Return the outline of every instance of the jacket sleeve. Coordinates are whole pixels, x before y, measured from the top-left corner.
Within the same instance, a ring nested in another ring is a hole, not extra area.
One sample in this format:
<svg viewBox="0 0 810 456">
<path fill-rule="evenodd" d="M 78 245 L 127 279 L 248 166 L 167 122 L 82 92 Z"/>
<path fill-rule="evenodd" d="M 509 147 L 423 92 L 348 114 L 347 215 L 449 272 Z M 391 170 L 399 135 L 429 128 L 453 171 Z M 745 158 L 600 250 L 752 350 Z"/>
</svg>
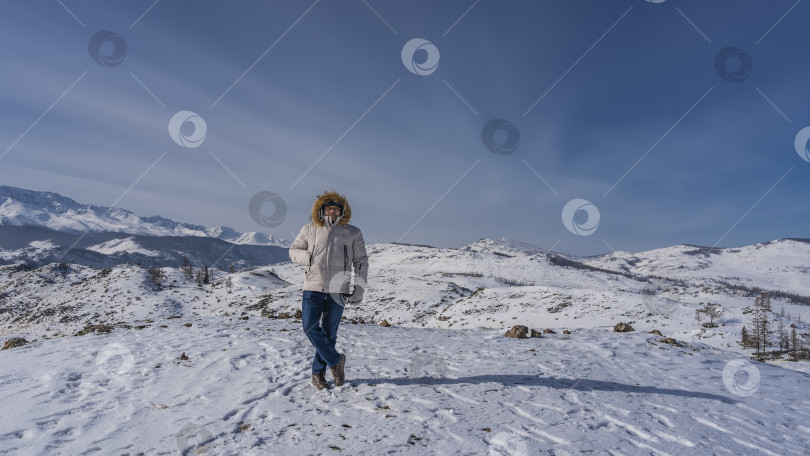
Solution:
<svg viewBox="0 0 810 456">
<path fill-rule="evenodd" d="M 308 251 L 309 245 L 307 233 L 308 225 L 305 225 L 300 231 L 289 250 L 290 259 L 295 263 L 303 265 L 309 265 L 312 252 Z"/>
<path fill-rule="evenodd" d="M 354 240 L 352 248 L 353 248 L 353 265 L 355 273 L 360 279 L 359 283 L 367 284 L 368 272 L 368 257 L 362 233 L 358 231 L 358 233 Z"/>
</svg>

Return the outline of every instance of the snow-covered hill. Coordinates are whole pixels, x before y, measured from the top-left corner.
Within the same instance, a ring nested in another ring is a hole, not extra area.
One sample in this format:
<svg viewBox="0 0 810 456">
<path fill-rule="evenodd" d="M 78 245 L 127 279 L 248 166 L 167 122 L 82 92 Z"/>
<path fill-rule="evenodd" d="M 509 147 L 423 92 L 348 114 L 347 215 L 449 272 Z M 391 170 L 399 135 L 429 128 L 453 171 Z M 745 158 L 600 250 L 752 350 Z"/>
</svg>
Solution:
<svg viewBox="0 0 810 456">
<path fill-rule="evenodd" d="M 647 276 L 655 275 L 675 279 L 681 279 L 696 283 L 701 282 L 711 284 L 723 283 L 796 293 L 805 296 L 810 295 L 810 239 L 784 239 L 780 240 L 735 248 L 713 248 L 682 245 L 633 254 L 628 252 L 618 252 L 589 259 L 584 262 L 588 265 Z"/>
<path fill-rule="evenodd" d="M 194 236 L 215 238 L 237 244 L 289 247 L 290 242 L 264 233 L 240 233 L 226 226 L 210 227 L 177 222 L 159 216 L 141 217 L 124 209 L 82 204 L 56 193 L 29 190 L 6 186 L 0 186 L 0 226 L 25 226 L 42 227 L 61 232 L 74 234 L 91 233 L 124 233 L 145 236 Z"/>
<path fill-rule="evenodd" d="M 641 331 L 657 329 L 680 340 L 704 342 L 719 348 L 740 351 L 741 326 L 751 325 L 750 309 L 757 294 L 704 280 L 687 281 L 645 277 L 622 271 L 603 270 L 508 240 L 481 240 L 459 250 L 397 244 L 377 244 L 369 246 L 371 268 L 365 302 L 347 308 L 343 316 L 357 321 L 378 323 L 384 319 L 396 326 L 461 329 L 479 327 L 505 329 L 518 324 L 540 329 L 563 329 L 611 327 L 619 321 L 628 322 Z M 0 336 L 24 335 L 36 339 L 74 333 L 86 325 L 103 324 L 174 315 L 233 316 L 292 315 L 299 307 L 303 267 L 287 262 L 240 271 L 229 276 L 220 267 L 214 273 L 213 285 L 199 287 L 177 268 L 163 268 L 166 278 L 160 289 L 149 281 L 147 269 L 130 263 L 102 270 L 72 264 L 66 271 L 55 263 L 35 270 L 18 266 L 0 266 Z M 810 307 L 787 298 L 773 298 L 773 326 L 795 324 L 800 332 L 807 330 Z M 710 302 L 726 309 L 715 328 L 705 328 L 695 321 L 696 310 Z M 782 280 L 800 281 L 806 271 L 778 269 Z M 751 284 L 765 288 L 772 279 L 765 272 Z"/>
<path fill-rule="evenodd" d="M 612 257 L 584 259 L 556 254 L 508 239 L 482 240 L 459 249 L 393 244 L 368 245 L 371 268 L 365 301 L 346 307 L 337 348 L 347 354 L 347 386 L 317 392 L 309 383 L 310 347 L 295 316 L 300 307 L 303 267 L 287 262 L 237 271 L 213 270 L 212 284 L 199 286 L 178 268 L 163 268 L 165 279 L 155 285 L 145 267 L 128 263 L 104 269 L 56 263 L 33 269 L 20 265 L 0 266 L 0 341 L 24 336 L 30 344 L 0 352 L 0 398 L 0 454 L 391 454 L 721 454 L 800 454 L 810 441 L 809 363 L 801 362 L 756 363 L 739 344 L 741 327 L 750 324 L 753 293 L 712 280 L 714 273 L 726 280 L 742 272 L 723 273 L 723 263 L 749 271 L 747 285 L 767 289 L 782 286 L 798 295 L 808 272 L 790 263 L 807 245 L 800 242 L 783 251 L 785 241 L 739 249 L 712 254 L 702 270 L 690 263 L 678 269 L 678 248 L 646 254 L 648 269 Z M 808 334 L 809 307 L 791 299 L 775 297 L 769 318 L 773 327 L 795 325 L 800 334 Z M 694 319 L 696 308 L 711 301 L 726 309 L 714 328 L 701 327 Z M 555 333 L 524 340 L 503 338 L 504 330 L 518 324 Z M 107 255 L 129 241 L 117 239 L 92 244 Z M 636 331 L 618 334 L 611 329 L 619 321 L 630 323 Z M 745 254 L 744 264 L 732 258 Z"/>
</svg>

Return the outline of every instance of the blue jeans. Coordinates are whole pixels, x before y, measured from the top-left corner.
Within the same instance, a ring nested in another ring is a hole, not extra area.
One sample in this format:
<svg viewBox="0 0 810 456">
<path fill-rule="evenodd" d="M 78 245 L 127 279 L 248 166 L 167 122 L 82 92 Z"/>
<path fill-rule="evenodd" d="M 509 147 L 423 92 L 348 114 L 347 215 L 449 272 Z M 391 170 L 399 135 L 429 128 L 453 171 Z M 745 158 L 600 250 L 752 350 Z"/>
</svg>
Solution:
<svg viewBox="0 0 810 456">
<path fill-rule="evenodd" d="M 336 366 L 340 359 L 340 355 L 335 348 L 337 337 L 337 333 L 343 311 L 343 306 L 336 302 L 329 293 L 303 290 L 302 315 L 303 329 L 316 351 L 313 361 L 312 370 L 313 375 L 325 372 L 326 368 Z"/>
</svg>

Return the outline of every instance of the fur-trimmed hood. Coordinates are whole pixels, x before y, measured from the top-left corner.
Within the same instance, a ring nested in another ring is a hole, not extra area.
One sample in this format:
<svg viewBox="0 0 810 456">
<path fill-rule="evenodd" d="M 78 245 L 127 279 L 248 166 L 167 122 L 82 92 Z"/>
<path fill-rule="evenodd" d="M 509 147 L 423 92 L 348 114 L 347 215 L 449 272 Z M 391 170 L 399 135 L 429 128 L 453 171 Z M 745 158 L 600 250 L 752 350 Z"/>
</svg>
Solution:
<svg viewBox="0 0 810 456">
<path fill-rule="evenodd" d="M 312 209 L 311 218 L 314 223 L 319 226 L 324 226 L 324 222 L 320 217 L 320 210 L 322 205 L 331 202 L 339 203 L 343 205 L 343 211 L 342 218 L 338 221 L 339 225 L 347 225 L 351 218 L 351 208 L 346 198 L 342 195 L 334 191 L 329 191 L 317 197 Z"/>
</svg>

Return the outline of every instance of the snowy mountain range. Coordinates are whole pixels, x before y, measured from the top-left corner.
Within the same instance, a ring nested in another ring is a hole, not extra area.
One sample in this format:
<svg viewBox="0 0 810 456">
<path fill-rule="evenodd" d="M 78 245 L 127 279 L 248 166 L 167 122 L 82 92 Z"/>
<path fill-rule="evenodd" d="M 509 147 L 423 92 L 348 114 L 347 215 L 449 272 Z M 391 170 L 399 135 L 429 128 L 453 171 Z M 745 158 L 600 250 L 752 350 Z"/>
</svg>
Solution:
<svg viewBox="0 0 810 456">
<path fill-rule="evenodd" d="M 0 186 L 0 264 L 23 263 L 33 267 L 59 262 L 102 268 L 130 262 L 149 267 L 160 267 L 181 264 L 185 256 L 194 264 L 227 269 L 232 265 L 238 268 L 261 266 L 287 260 L 288 242 L 262 233 L 240 233 L 228 227 L 211 228 L 177 222 L 161 217 L 140 217 L 124 209 L 79 204 L 73 200 L 51 192 L 41 192 Z"/>
<path fill-rule="evenodd" d="M 255 245 L 289 247 L 291 242 L 258 232 L 240 233 L 227 226 L 209 227 L 178 222 L 158 216 L 142 217 L 124 209 L 82 204 L 56 193 L 41 191 L 35 191 L 0 185 L 0 226 L 30 226 L 41 227 L 65 233 L 77 234 L 88 233 L 123 233 L 144 236 L 186 236 L 209 237 L 241 245 Z"/>
</svg>

